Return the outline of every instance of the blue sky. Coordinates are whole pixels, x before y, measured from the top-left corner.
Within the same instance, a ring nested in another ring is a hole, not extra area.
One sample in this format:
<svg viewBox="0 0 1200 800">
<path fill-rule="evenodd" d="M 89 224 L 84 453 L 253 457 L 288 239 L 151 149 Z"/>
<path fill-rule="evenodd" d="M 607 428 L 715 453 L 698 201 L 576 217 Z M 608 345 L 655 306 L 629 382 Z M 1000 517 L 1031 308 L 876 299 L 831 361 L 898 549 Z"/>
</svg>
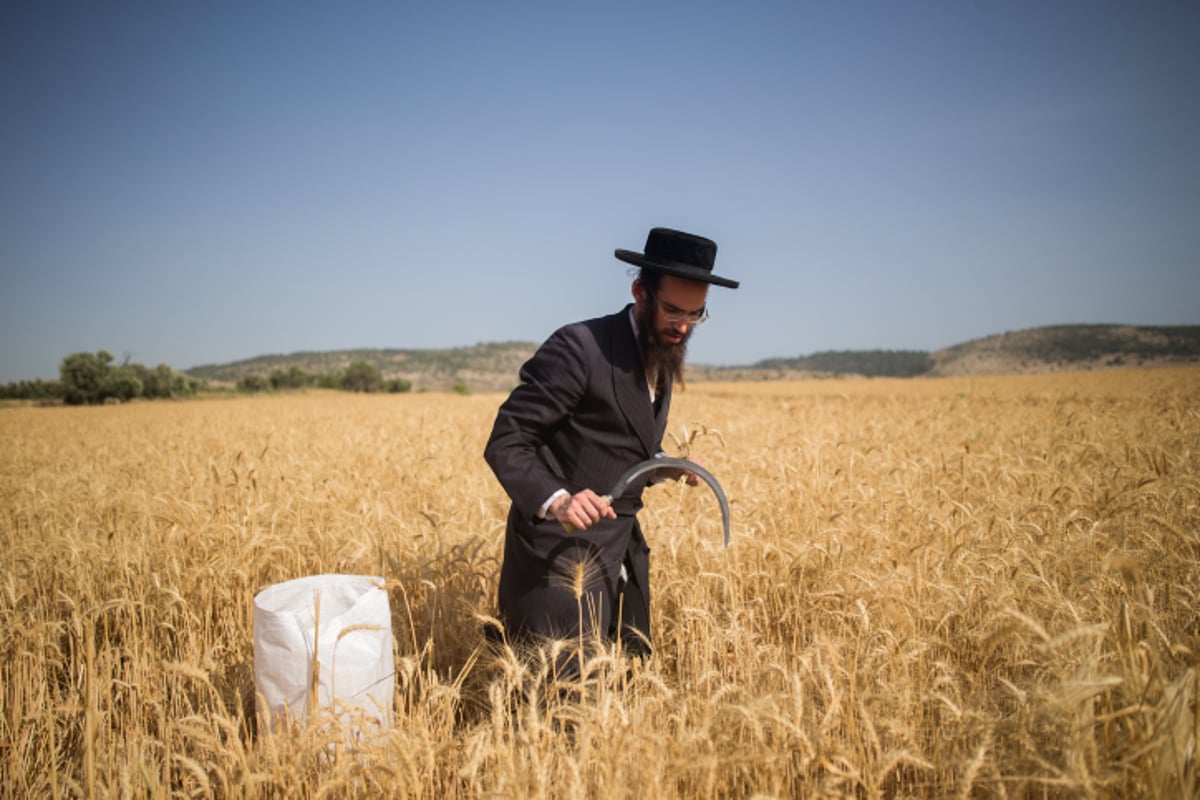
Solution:
<svg viewBox="0 0 1200 800">
<path fill-rule="evenodd" d="M 742 289 L 710 292 L 711 320 L 693 338 L 691 361 L 727 365 L 833 349 L 935 349 L 1007 330 L 1059 323 L 1200 324 L 1200 3 L 1106 2 L 385 3 L 9 2 L 0 11 L 0 380 L 54 377 L 64 354 L 105 348 L 119 358 L 183 368 L 270 353 L 362 347 L 437 348 L 506 340 L 541 341 L 560 324 L 617 310 L 629 298 L 629 279 L 613 248 L 641 249 L 648 228 L 663 224 L 717 240 L 717 273 L 742 280 Z"/>
</svg>

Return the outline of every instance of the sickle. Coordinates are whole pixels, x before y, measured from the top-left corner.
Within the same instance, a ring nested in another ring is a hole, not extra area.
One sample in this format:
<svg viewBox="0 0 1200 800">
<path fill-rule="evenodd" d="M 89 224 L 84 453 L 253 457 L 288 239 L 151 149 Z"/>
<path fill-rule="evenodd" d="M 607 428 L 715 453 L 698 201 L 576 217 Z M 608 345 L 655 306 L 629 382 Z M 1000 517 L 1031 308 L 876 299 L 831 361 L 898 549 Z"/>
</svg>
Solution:
<svg viewBox="0 0 1200 800">
<path fill-rule="evenodd" d="M 695 474 L 707 483 L 716 496 L 722 512 L 724 535 L 724 546 L 728 547 L 730 539 L 730 511 L 727 499 L 721 486 L 713 475 L 697 464 L 686 459 L 667 457 L 660 457 L 644 461 L 630 468 L 620 477 L 605 499 L 611 504 L 614 499 L 621 497 L 631 482 L 645 474 L 661 468 L 672 468 L 684 470 Z"/>
</svg>

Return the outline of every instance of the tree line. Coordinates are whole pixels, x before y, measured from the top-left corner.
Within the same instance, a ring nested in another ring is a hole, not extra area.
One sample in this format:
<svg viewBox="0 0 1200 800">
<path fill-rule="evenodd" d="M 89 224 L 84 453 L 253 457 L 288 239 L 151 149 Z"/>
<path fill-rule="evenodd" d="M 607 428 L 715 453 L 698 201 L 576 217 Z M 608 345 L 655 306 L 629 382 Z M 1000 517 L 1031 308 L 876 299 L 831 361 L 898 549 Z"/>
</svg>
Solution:
<svg viewBox="0 0 1200 800">
<path fill-rule="evenodd" d="M 197 392 L 210 388 L 206 381 L 182 373 L 165 364 L 150 368 L 138 363 L 114 364 L 114 357 L 105 349 L 94 353 L 82 352 L 67 355 L 60 364 L 58 380 L 26 380 L 0 385 L 0 399 L 30 400 L 41 403 L 63 403 L 69 405 L 94 405 L 138 399 L 180 399 L 194 396 Z M 402 378 L 385 379 L 378 367 L 364 361 L 356 361 L 343 370 L 330 373 L 309 373 L 295 365 L 273 371 L 268 375 L 248 374 L 237 381 L 236 390 L 245 393 L 301 389 L 315 387 L 357 392 L 410 392 L 412 383 Z"/>
<path fill-rule="evenodd" d="M 366 361 L 359 360 L 353 362 L 343 370 L 321 373 L 308 372 L 296 365 L 273 370 L 266 376 L 256 373 L 243 376 L 237 381 L 237 390 L 249 393 L 310 388 L 315 387 L 367 393 L 381 392 L 404 393 L 411 391 L 412 382 L 402 378 L 385 379 L 378 367 Z"/>
<path fill-rule="evenodd" d="M 790 369 L 835 374 L 855 374 L 870 377 L 916 377 L 928 373 L 933 364 L 931 354 L 926 351 L 886 350 L 870 350 L 866 351 L 825 351 L 795 358 L 779 358 L 763 360 L 752 366 L 761 369 Z"/>
<path fill-rule="evenodd" d="M 138 363 L 123 363 L 115 366 L 113 357 L 106 349 L 93 353 L 81 352 L 68 355 L 60 363 L 58 380 L 41 380 L 12 382 L 0 387 L 0 399 L 25 399 L 43 402 L 62 402 L 69 405 L 91 405 L 109 402 L 125 402 L 137 398 L 180 398 L 192 396 L 204 386 L 204 382 L 177 371 L 165 364 L 150 368 Z"/>
</svg>

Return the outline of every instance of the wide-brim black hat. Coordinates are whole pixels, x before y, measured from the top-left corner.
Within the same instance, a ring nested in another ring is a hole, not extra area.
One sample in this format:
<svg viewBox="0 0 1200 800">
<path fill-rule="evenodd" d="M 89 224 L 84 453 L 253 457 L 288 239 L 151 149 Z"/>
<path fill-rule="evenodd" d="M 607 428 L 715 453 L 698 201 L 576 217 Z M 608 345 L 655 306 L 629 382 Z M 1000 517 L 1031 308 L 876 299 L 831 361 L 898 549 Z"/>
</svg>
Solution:
<svg viewBox="0 0 1200 800">
<path fill-rule="evenodd" d="M 710 239 L 667 228 L 654 228 L 648 234 L 644 254 L 619 248 L 615 250 L 615 258 L 640 267 L 691 280 L 713 284 L 729 288 L 737 288 L 740 282 L 712 274 L 718 245 Z"/>
</svg>

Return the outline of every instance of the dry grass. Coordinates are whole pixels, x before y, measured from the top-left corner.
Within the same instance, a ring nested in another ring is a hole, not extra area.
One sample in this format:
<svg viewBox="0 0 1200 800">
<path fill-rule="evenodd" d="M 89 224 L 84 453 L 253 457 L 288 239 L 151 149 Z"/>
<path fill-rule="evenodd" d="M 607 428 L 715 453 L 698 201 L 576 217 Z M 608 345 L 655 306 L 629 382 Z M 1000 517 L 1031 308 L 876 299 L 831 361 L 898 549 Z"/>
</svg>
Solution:
<svg viewBox="0 0 1200 800">
<path fill-rule="evenodd" d="M 117 407 L 0 410 L 0 795 L 24 796 L 475 797 L 1155 797 L 1196 796 L 1200 610 L 1200 369 L 1011 378 L 693 385 L 676 399 L 671 430 L 722 481 L 732 503 L 734 544 L 721 549 L 720 517 L 710 492 L 676 485 L 652 489 L 643 521 L 653 546 L 655 660 L 628 673 L 613 652 L 587 648 L 585 695 L 578 701 L 542 692 L 559 652 L 526 662 L 480 644 L 480 617 L 491 613 L 507 502 L 479 455 L 501 395 L 353 397 L 327 394 Z M 252 597 L 272 583 L 319 572 L 379 573 L 390 580 L 396 650 L 396 726 L 354 749 L 337 729 L 314 727 L 294 737 L 258 735 L 253 714 Z"/>
</svg>

